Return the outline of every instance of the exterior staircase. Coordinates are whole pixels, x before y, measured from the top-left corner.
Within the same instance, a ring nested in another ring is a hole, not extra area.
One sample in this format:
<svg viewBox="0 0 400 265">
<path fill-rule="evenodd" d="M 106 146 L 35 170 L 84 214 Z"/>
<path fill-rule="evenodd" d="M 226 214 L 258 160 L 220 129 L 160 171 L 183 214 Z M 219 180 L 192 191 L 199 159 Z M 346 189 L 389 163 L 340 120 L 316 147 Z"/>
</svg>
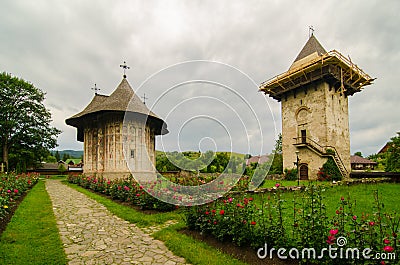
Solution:
<svg viewBox="0 0 400 265">
<path fill-rule="evenodd" d="M 315 141 L 309 137 L 297 137 L 299 138 L 294 138 L 295 142 L 294 146 L 301 147 L 305 147 L 313 151 L 319 155 L 322 156 L 328 157 L 332 157 L 334 160 L 341 173 L 342 177 L 346 178 L 350 175 L 349 174 L 335 147 L 333 146 L 322 146 Z"/>
</svg>

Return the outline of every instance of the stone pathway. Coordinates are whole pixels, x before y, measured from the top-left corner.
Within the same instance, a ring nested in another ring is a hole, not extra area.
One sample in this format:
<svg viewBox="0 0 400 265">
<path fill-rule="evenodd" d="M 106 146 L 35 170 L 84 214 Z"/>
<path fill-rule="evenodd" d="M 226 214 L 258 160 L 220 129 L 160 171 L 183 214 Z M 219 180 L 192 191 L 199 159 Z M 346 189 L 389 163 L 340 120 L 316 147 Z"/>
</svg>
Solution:
<svg viewBox="0 0 400 265">
<path fill-rule="evenodd" d="M 183 258 L 176 256 L 170 251 L 166 247 L 163 242 L 156 240 L 133 224 L 123 220 L 109 212 L 104 206 L 89 198 L 85 195 L 63 184 L 58 180 L 46 180 L 46 189 L 52 201 L 54 214 L 57 220 L 57 224 L 67 257 L 70 265 L 75 264 L 161 264 L 175 265 L 186 264 Z M 146 229 L 146 232 L 151 232 L 157 228 L 155 227 L 151 229 Z"/>
</svg>

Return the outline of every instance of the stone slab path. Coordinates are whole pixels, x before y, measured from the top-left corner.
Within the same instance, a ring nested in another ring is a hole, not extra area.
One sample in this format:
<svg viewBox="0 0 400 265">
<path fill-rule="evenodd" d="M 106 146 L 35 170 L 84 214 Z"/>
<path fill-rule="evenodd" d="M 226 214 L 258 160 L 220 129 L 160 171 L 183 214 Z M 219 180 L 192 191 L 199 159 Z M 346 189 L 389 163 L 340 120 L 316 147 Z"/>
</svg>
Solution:
<svg viewBox="0 0 400 265">
<path fill-rule="evenodd" d="M 46 189 L 51 199 L 57 224 L 67 257 L 70 265 L 75 264 L 160 264 L 174 265 L 187 264 L 183 258 L 176 256 L 170 251 L 166 247 L 163 242 L 156 240 L 133 224 L 123 220 L 109 212 L 106 207 L 89 198 L 85 195 L 63 184 L 58 180 L 46 180 Z"/>
</svg>

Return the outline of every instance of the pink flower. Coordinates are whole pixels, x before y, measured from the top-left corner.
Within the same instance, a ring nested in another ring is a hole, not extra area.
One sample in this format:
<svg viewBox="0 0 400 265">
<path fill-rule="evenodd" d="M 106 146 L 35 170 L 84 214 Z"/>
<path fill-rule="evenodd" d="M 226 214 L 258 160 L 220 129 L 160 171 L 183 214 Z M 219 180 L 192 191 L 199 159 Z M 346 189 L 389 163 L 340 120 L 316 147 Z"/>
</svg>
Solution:
<svg viewBox="0 0 400 265">
<path fill-rule="evenodd" d="M 135 195 L 138 197 L 141 195 L 138 193 Z"/>
<path fill-rule="evenodd" d="M 129 191 L 131 189 L 129 187 L 125 186 L 124 185 L 124 190 Z"/>
<path fill-rule="evenodd" d="M 391 246 L 386 246 L 382 249 L 387 252 L 391 252 L 395 249 Z"/>
<path fill-rule="evenodd" d="M 333 236 L 337 234 L 338 233 L 338 229 L 331 229 L 329 232 L 331 236 Z"/>
<path fill-rule="evenodd" d="M 228 198 L 228 202 L 232 202 L 234 200 L 232 198 Z"/>
<path fill-rule="evenodd" d="M 332 235 L 327 237 L 329 238 L 325 241 L 329 244 L 330 245 L 331 245 L 335 243 L 335 237 Z"/>
<path fill-rule="evenodd" d="M 280 187 L 280 183 L 276 183 L 275 186 L 276 188 Z"/>
<path fill-rule="evenodd" d="M 14 193 L 18 193 L 18 189 L 14 189 Z"/>
<path fill-rule="evenodd" d="M 7 190 L 7 193 L 11 193 L 11 190 Z"/>
<path fill-rule="evenodd" d="M 388 239 L 384 239 L 384 244 L 390 244 L 390 240 Z"/>
<path fill-rule="evenodd" d="M 385 261 L 381 261 L 380 264 L 382 265 L 386 265 Z"/>
<path fill-rule="evenodd" d="M 371 221 L 369 223 L 370 226 L 374 226 L 375 222 Z"/>
<path fill-rule="evenodd" d="M 352 217 L 354 221 L 357 220 L 357 216 L 353 215 L 355 216 Z"/>
</svg>

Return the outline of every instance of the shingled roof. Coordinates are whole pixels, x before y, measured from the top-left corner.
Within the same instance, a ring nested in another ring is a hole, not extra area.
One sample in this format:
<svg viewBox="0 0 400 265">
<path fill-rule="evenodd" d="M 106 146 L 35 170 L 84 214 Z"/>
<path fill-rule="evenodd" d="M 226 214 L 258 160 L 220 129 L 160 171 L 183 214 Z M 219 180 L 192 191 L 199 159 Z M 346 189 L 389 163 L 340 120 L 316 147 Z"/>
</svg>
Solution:
<svg viewBox="0 0 400 265">
<path fill-rule="evenodd" d="M 315 36 L 311 35 L 306 43 L 292 64 L 289 69 L 295 68 L 298 64 L 304 63 L 304 61 L 312 60 L 313 59 L 319 56 L 326 54 L 327 52 L 319 42 Z M 304 60 L 302 60 L 306 58 L 308 59 Z"/>
<path fill-rule="evenodd" d="M 116 89 L 110 96 L 102 95 L 96 93 L 94 97 L 84 110 L 66 120 L 67 124 L 78 128 L 78 140 L 83 140 L 82 129 L 84 120 L 89 119 L 92 115 L 107 112 L 131 113 L 144 115 L 148 117 L 147 122 L 153 122 L 157 128 L 156 129 L 156 134 L 164 134 L 168 133 L 165 122 L 154 113 L 147 108 L 147 107 L 134 92 L 127 80 L 124 77 L 123 79 Z"/>
</svg>

